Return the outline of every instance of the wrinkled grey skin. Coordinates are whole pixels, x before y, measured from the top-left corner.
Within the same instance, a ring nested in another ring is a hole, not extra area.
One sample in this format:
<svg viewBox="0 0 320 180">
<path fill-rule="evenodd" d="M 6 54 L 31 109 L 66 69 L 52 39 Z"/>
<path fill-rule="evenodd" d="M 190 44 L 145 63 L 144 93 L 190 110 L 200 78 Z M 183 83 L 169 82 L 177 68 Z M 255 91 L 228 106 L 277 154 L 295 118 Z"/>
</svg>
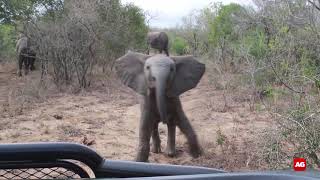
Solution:
<svg viewBox="0 0 320 180">
<path fill-rule="evenodd" d="M 194 157 L 201 155 L 202 151 L 197 139 L 197 136 L 183 110 L 179 96 L 183 93 L 195 87 L 198 83 L 205 71 L 205 65 L 199 62 L 192 56 L 168 57 L 160 54 L 152 56 L 134 52 L 129 52 L 116 61 L 116 70 L 118 75 L 123 83 L 141 95 L 141 116 L 139 132 L 139 138 L 138 153 L 136 157 L 136 161 L 146 162 L 148 160 L 150 148 L 150 139 L 152 136 L 152 147 L 151 151 L 155 153 L 160 153 L 161 149 L 158 128 L 158 123 L 161 122 L 167 124 L 168 132 L 168 136 L 166 153 L 171 157 L 176 155 L 175 144 L 176 125 L 186 137 L 189 144 L 189 148 L 190 154 Z"/>
<path fill-rule="evenodd" d="M 164 32 L 149 32 L 147 36 L 147 41 L 148 47 L 147 54 L 149 54 L 150 48 L 158 49 L 161 54 L 163 50 L 165 52 L 167 56 L 169 56 L 168 45 L 169 40 L 167 34 Z"/>
<path fill-rule="evenodd" d="M 21 34 L 19 39 L 16 44 L 16 49 L 18 60 L 18 75 L 21 76 L 22 76 L 22 67 L 24 63 L 25 71 L 25 75 L 27 75 L 30 69 L 32 71 L 35 69 L 34 64 L 36 57 L 36 53 L 29 47 L 28 42 L 28 38 Z"/>
</svg>

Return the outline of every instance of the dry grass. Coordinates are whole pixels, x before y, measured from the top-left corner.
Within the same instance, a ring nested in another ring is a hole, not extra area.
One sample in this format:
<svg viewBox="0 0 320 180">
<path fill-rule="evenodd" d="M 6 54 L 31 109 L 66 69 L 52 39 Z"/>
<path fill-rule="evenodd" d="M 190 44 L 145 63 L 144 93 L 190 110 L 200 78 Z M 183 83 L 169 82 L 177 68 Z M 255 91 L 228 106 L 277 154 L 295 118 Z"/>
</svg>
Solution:
<svg viewBox="0 0 320 180">
<path fill-rule="evenodd" d="M 73 126 L 69 125 L 60 125 L 58 126 L 57 127 L 58 131 L 60 131 L 63 138 L 64 137 L 79 137 L 85 134 L 80 130 L 82 129 L 79 129 Z"/>
</svg>

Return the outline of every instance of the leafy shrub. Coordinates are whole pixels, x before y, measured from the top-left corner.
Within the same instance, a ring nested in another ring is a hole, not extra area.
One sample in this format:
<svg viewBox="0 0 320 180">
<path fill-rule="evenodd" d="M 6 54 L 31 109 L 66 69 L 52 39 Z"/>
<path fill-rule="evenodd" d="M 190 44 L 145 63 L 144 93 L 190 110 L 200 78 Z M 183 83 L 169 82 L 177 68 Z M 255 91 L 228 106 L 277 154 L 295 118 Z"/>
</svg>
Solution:
<svg viewBox="0 0 320 180">
<path fill-rule="evenodd" d="M 4 55 L 6 57 L 11 57 L 14 55 L 15 51 L 15 31 L 13 26 L 11 25 L 1 25 L 0 23 L 0 57 L 1 55 L 4 59 Z"/>
<path fill-rule="evenodd" d="M 186 54 L 187 46 L 188 46 L 186 41 L 183 38 L 179 37 L 175 37 L 175 38 L 172 43 L 172 49 L 177 55 L 181 55 Z"/>
</svg>

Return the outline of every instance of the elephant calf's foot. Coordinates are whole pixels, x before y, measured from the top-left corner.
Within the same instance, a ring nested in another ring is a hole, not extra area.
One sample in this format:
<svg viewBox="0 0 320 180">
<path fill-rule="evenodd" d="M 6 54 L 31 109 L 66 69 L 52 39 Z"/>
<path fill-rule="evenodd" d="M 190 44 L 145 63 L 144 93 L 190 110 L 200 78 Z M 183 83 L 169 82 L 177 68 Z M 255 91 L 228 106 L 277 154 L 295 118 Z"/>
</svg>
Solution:
<svg viewBox="0 0 320 180">
<path fill-rule="evenodd" d="M 138 155 L 135 159 L 136 162 L 149 162 L 148 158 L 143 157 L 139 156 Z"/>
<path fill-rule="evenodd" d="M 148 160 L 150 148 L 149 144 L 146 145 L 141 147 L 140 146 L 135 160 L 135 161 L 140 162 L 147 162 Z"/>
<path fill-rule="evenodd" d="M 175 149 L 171 149 L 167 148 L 166 151 L 167 156 L 171 157 L 175 157 L 176 155 L 176 150 Z"/>
<path fill-rule="evenodd" d="M 191 146 L 189 150 L 190 155 L 194 158 L 197 158 L 201 156 L 202 154 L 203 156 L 203 151 L 201 147 L 199 146 Z"/>
</svg>

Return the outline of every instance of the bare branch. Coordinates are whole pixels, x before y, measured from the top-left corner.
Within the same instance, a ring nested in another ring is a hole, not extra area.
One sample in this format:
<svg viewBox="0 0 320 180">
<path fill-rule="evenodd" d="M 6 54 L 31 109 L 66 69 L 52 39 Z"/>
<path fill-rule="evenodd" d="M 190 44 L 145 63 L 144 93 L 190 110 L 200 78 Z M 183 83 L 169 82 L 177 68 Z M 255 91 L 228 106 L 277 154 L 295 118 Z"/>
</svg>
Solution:
<svg viewBox="0 0 320 180">
<path fill-rule="evenodd" d="M 318 6 L 314 1 L 310 0 L 308 0 L 309 3 L 313 5 L 313 7 L 317 9 L 319 12 L 320 10 L 320 0 L 319 2 L 318 0 L 319 4 Z"/>
</svg>

